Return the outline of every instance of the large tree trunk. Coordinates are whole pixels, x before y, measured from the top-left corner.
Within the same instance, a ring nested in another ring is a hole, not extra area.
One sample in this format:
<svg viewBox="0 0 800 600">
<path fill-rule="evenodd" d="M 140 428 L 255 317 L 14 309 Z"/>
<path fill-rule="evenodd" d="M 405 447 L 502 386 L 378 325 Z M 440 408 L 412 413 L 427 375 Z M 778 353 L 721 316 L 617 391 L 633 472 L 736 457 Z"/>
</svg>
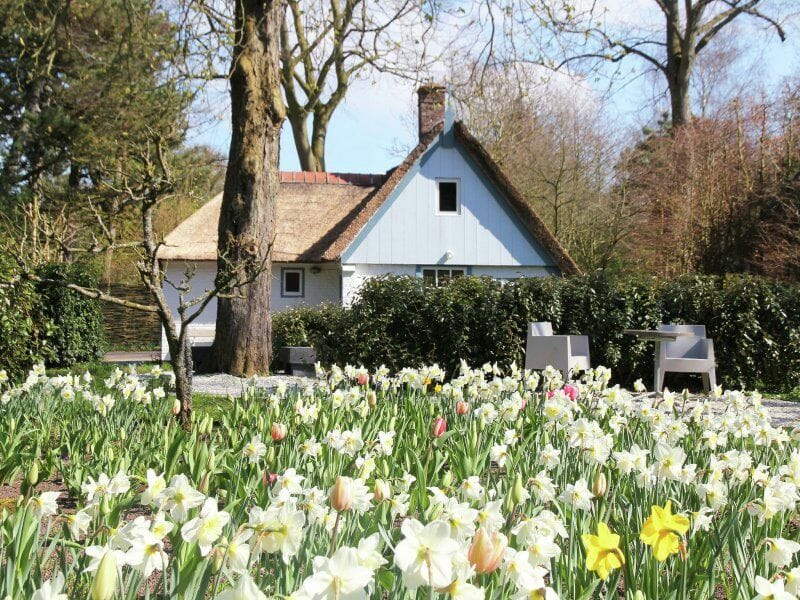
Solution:
<svg viewBox="0 0 800 600">
<path fill-rule="evenodd" d="M 280 83 L 279 34 L 284 8 L 281 0 L 238 0 L 236 6 L 236 29 L 231 76 L 232 135 L 219 224 L 218 273 L 250 263 L 258 269 L 252 281 L 238 288 L 228 297 L 219 297 L 217 304 L 216 335 L 212 350 L 212 367 L 232 375 L 245 376 L 268 372 L 271 358 L 271 319 L 270 314 L 271 248 L 274 237 L 275 204 L 279 185 L 278 170 L 280 129 L 284 114 Z M 246 269 L 236 276 L 243 282 L 251 278 Z"/>
<path fill-rule="evenodd" d="M 671 8 L 666 24 L 666 58 L 665 73 L 667 80 L 670 99 L 671 118 L 673 129 L 677 129 L 691 120 L 690 92 L 691 76 L 694 60 L 694 35 L 690 33 L 681 36 L 678 20 L 681 16 L 674 0 L 668 4 Z"/>
</svg>

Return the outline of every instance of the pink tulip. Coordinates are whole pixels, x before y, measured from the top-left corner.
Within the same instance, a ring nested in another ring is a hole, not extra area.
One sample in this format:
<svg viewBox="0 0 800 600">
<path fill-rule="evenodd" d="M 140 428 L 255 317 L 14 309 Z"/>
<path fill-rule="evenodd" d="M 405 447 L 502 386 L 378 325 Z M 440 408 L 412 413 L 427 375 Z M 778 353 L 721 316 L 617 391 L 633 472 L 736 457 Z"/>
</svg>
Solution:
<svg viewBox="0 0 800 600">
<path fill-rule="evenodd" d="M 435 438 L 441 437 L 445 432 L 447 428 L 446 420 L 442 417 L 437 417 L 434 421 L 432 429 L 432 433 Z"/>
<path fill-rule="evenodd" d="M 368 374 L 364 372 L 360 372 L 357 376 L 357 384 L 360 386 L 366 386 L 369 380 L 369 376 Z"/>
<path fill-rule="evenodd" d="M 272 424 L 271 431 L 271 436 L 273 440 L 277 442 L 282 440 L 286 437 L 287 433 L 287 428 L 285 424 L 275 422 Z"/>
<path fill-rule="evenodd" d="M 565 384 L 563 388 L 564 394 L 568 396 L 572 401 L 576 401 L 580 395 L 578 388 L 569 384 Z"/>
<path fill-rule="evenodd" d="M 458 402 L 456 406 L 456 410 L 457 414 L 462 415 L 466 415 L 469 411 L 469 405 L 464 400 Z"/>
</svg>

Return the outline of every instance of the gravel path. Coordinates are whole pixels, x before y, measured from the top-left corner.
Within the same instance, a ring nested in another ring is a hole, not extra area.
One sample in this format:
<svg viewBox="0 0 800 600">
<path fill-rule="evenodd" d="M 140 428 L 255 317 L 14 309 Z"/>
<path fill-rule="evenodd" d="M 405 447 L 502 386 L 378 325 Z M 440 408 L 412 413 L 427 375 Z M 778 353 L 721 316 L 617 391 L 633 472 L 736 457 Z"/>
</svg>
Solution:
<svg viewBox="0 0 800 600">
<path fill-rule="evenodd" d="M 273 390 L 282 381 L 289 387 L 297 386 L 301 387 L 312 382 L 314 378 L 284 375 L 279 375 L 249 379 L 240 378 L 224 374 L 194 375 L 193 382 L 193 391 L 210 395 L 239 397 L 244 389 L 251 386 L 268 391 Z M 769 409 L 773 424 L 791 428 L 800 424 L 800 403 L 780 400 L 763 399 L 762 404 Z M 724 409 L 723 405 L 719 403 L 720 410 Z"/>
<path fill-rule="evenodd" d="M 278 375 L 262 377 L 256 377 L 248 379 L 225 374 L 194 374 L 192 384 L 193 392 L 219 396 L 225 396 L 230 395 L 238 398 L 246 388 L 252 387 L 272 392 L 282 381 L 289 387 L 302 386 L 313 381 L 313 378 L 285 375 Z"/>
</svg>

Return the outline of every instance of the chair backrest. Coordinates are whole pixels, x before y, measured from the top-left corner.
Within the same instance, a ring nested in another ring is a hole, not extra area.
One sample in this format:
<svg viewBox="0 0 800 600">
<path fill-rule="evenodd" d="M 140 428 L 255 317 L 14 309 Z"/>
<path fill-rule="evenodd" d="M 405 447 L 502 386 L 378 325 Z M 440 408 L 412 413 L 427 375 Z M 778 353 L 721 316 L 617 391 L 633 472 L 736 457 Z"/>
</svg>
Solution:
<svg viewBox="0 0 800 600">
<path fill-rule="evenodd" d="M 529 336 L 553 336 L 552 324 L 549 322 L 530 322 L 529 325 Z"/>
<path fill-rule="evenodd" d="M 690 324 L 663 324 L 658 327 L 660 331 L 669 331 L 689 333 L 696 337 L 706 338 L 706 330 L 704 325 Z"/>
<path fill-rule="evenodd" d="M 669 341 L 662 344 L 662 351 L 664 355 L 669 358 L 705 358 L 706 347 L 698 341 L 706 337 L 705 325 L 687 324 L 663 324 L 658 329 L 662 331 L 672 331 L 689 333 L 691 335 L 679 337 L 674 341 Z"/>
</svg>

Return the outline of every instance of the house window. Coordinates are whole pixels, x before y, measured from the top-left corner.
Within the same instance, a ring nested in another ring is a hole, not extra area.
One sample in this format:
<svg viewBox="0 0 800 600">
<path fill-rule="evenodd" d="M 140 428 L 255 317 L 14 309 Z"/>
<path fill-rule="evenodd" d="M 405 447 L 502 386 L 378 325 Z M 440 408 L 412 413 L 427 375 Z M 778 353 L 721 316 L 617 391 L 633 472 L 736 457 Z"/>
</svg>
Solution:
<svg viewBox="0 0 800 600">
<path fill-rule="evenodd" d="M 281 293 L 282 297 L 304 297 L 304 269 L 300 268 L 283 268 L 281 271 Z"/>
<path fill-rule="evenodd" d="M 455 179 L 437 179 L 437 213 L 455 215 L 460 214 L 459 180 Z"/>
<path fill-rule="evenodd" d="M 444 285 L 453 279 L 465 276 L 465 270 L 462 268 L 440 268 L 426 268 L 422 269 L 422 276 L 425 283 L 431 285 L 438 287 Z"/>
</svg>

